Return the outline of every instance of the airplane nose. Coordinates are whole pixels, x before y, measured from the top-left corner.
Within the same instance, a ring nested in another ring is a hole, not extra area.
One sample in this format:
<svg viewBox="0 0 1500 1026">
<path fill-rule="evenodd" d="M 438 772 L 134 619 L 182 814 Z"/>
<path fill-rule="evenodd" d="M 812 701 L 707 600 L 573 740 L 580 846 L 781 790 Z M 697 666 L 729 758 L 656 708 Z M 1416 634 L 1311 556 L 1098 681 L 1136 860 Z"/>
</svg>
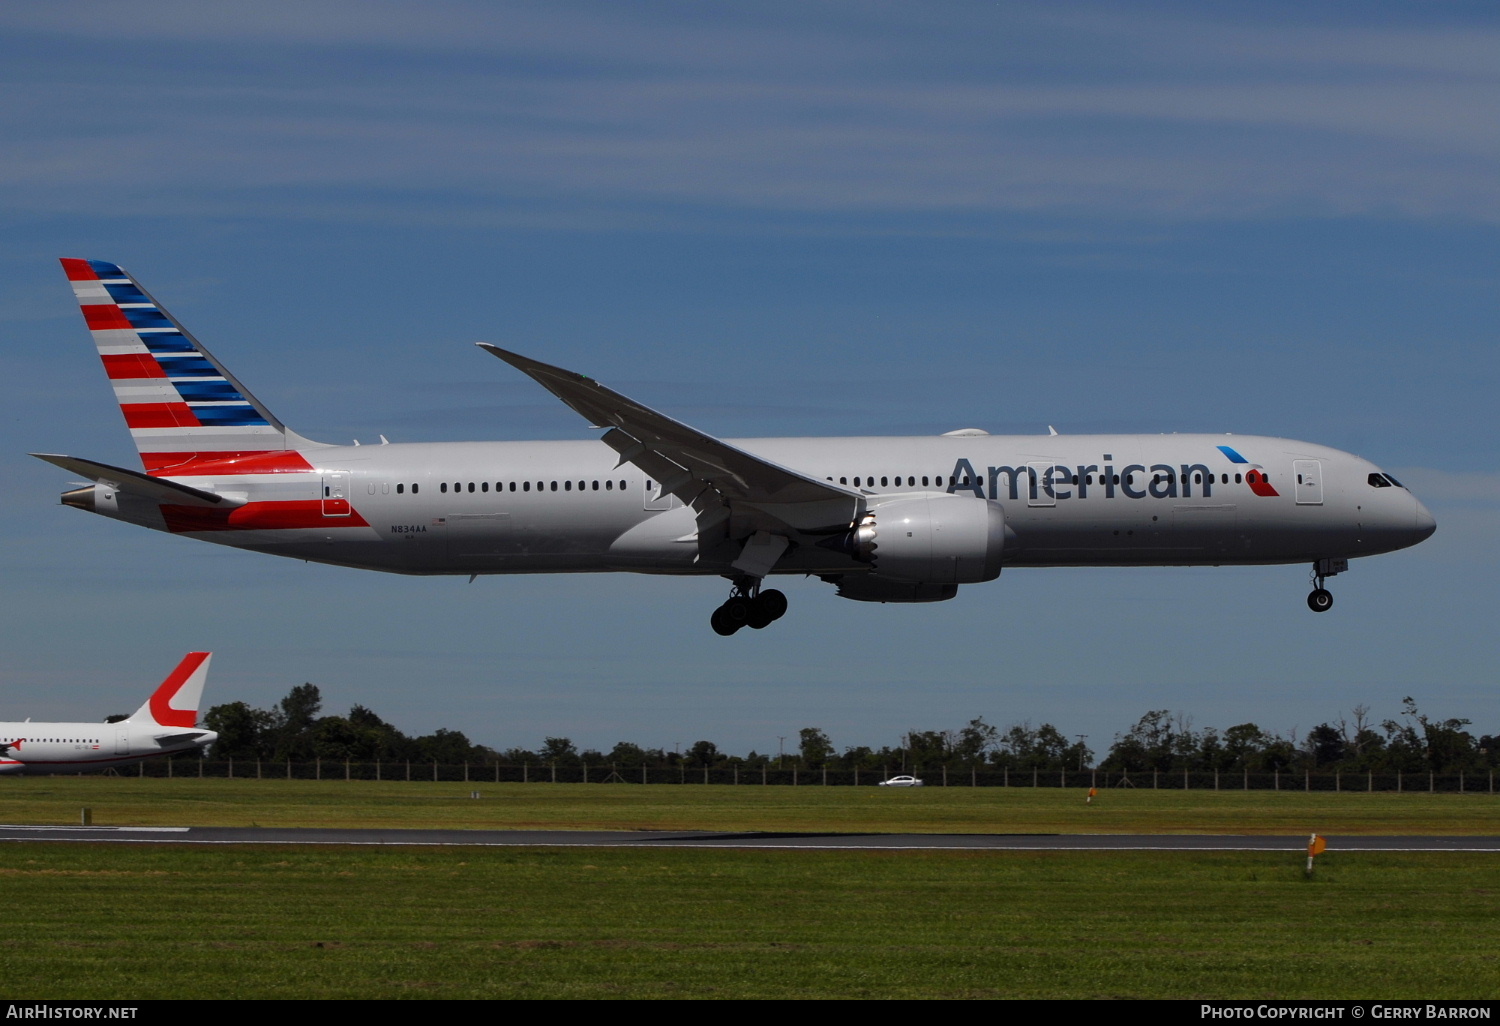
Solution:
<svg viewBox="0 0 1500 1026">
<path fill-rule="evenodd" d="M 1415 500 L 1415 542 L 1420 542 L 1431 536 L 1436 530 L 1435 518 L 1419 500 Z"/>
</svg>

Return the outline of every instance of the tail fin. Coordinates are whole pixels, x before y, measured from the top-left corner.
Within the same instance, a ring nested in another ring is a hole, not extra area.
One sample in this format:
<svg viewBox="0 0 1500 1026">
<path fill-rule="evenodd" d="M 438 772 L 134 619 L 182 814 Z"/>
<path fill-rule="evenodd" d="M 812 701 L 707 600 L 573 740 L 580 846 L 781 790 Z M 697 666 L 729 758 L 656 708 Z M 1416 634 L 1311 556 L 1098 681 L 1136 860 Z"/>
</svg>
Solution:
<svg viewBox="0 0 1500 1026">
<path fill-rule="evenodd" d="M 67 258 L 60 261 L 69 278 L 147 472 L 154 475 L 192 476 L 201 463 L 234 464 L 240 474 L 308 470 L 309 465 L 294 449 L 315 445 L 291 432 L 126 272 L 110 262 Z"/>
<path fill-rule="evenodd" d="M 169 727 L 193 727 L 196 723 L 198 710 L 211 656 L 210 652 L 194 652 L 187 655 L 152 694 L 145 704 L 130 717 L 131 722 L 153 723 Z"/>
</svg>

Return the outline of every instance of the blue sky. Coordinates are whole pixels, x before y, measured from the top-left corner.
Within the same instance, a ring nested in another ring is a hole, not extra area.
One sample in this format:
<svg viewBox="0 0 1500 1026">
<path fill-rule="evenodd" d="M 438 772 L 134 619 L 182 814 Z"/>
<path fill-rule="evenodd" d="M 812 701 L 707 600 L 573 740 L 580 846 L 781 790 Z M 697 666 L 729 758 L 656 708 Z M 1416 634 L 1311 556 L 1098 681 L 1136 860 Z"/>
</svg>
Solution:
<svg viewBox="0 0 1500 1026">
<path fill-rule="evenodd" d="M 1500 246 L 1500 22 L 1489 5 L 895 4 L 272 3 L 230 6 L 127 0 L 0 8 L 0 303 L 5 614 L 0 716 L 90 719 L 131 708 L 185 649 L 217 652 L 208 699 L 270 704 L 296 682 L 318 682 L 333 712 L 360 701 L 412 732 L 452 726 L 502 748 L 561 733 L 586 746 L 715 742 L 741 753 L 816 724 L 839 745 L 894 743 L 904 730 L 1049 721 L 1100 750 L 1147 709 L 1170 708 L 1206 725 L 1304 731 L 1361 703 L 1392 717 L 1404 696 L 1493 733 L 1500 487 L 1496 452 Z M 1410 483 L 1439 519 L 1438 535 L 1414 550 L 1355 563 L 1325 617 L 1306 612 L 1306 568 L 1016 571 L 933 607 L 850 604 L 816 582 L 790 582 L 791 614 L 769 631 L 722 640 L 706 629 L 721 583 L 614 576 L 417 580 L 293 563 L 150 534 L 56 506 L 67 478 L 24 453 L 59 451 L 128 465 L 133 454 L 56 257 L 108 258 L 129 268 L 285 421 L 327 441 L 587 437 L 575 415 L 470 343 L 483 339 L 581 370 L 717 435 L 925 434 L 974 425 L 996 432 L 1227 431 L 1300 437 L 1361 453 Z"/>
</svg>

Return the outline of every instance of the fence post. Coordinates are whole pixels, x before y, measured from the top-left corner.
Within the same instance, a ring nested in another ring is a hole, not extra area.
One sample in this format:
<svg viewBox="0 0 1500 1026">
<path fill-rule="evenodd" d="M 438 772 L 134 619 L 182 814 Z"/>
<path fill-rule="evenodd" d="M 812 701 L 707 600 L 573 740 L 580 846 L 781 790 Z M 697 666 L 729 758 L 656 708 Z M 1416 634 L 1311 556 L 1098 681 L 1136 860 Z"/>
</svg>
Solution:
<svg viewBox="0 0 1500 1026">
<path fill-rule="evenodd" d="M 173 771 L 174 769 L 172 757 L 167 757 L 168 775 L 167 773 L 168 778 L 172 778 L 174 774 Z"/>
<path fill-rule="evenodd" d="M 1008 765 L 1003 768 L 1003 779 L 1002 786 L 1008 788 Z"/>
<path fill-rule="evenodd" d="M 1403 776 L 1402 771 L 1398 769 L 1397 774 L 1397 786 L 1398 793 L 1401 793 L 1403 789 Z"/>
<path fill-rule="evenodd" d="M 977 787 L 977 767 L 971 764 L 971 787 Z"/>
<path fill-rule="evenodd" d="M 1373 770 L 1367 770 L 1367 792 L 1373 792 Z"/>
<path fill-rule="evenodd" d="M 346 757 L 346 776 L 345 778 L 347 782 L 351 779 L 350 770 L 350 760 Z"/>
<path fill-rule="evenodd" d="M 641 766 L 641 783 L 644 785 L 648 783 L 647 770 L 647 766 L 644 760 Z"/>
<path fill-rule="evenodd" d="M 289 781 L 292 778 L 291 761 L 288 756 L 286 763 L 286 777 Z"/>
<path fill-rule="evenodd" d="M 256 757 L 256 779 L 262 779 L 262 769 L 260 757 Z"/>
<path fill-rule="evenodd" d="M 733 781 L 734 785 L 738 785 L 738 765 L 733 767 Z"/>
<path fill-rule="evenodd" d="M 1153 768 L 1153 789 L 1157 789 L 1158 785 L 1158 775 L 1159 771 Z"/>
<path fill-rule="evenodd" d="M 529 763 L 523 762 L 523 784 L 529 783 Z"/>
<path fill-rule="evenodd" d="M 822 786 L 827 786 L 827 768 L 826 762 L 822 768 Z"/>
<path fill-rule="evenodd" d="M 588 766 L 586 762 L 582 762 L 582 782 L 587 783 Z"/>
<path fill-rule="evenodd" d="M 1279 766 L 1274 771 L 1274 789 L 1279 792 Z"/>
<path fill-rule="evenodd" d="M 1306 768 L 1304 772 L 1305 778 L 1305 786 L 1304 788 L 1305 792 L 1310 792 L 1310 770 Z"/>
<path fill-rule="evenodd" d="M 767 784 L 767 764 L 763 762 L 762 767 L 762 783 L 763 785 Z"/>
<path fill-rule="evenodd" d="M 463 764 L 464 768 L 464 782 L 469 782 L 469 766 L 466 758 Z"/>
<path fill-rule="evenodd" d="M 1220 790 L 1220 783 L 1219 779 L 1220 773 L 1217 767 L 1214 770 L 1214 790 L 1216 791 Z"/>
<path fill-rule="evenodd" d="M 228 762 L 228 778 L 233 780 L 233 761 L 232 757 L 229 757 Z"/>
<path fill-rule="evenodd" d="M 1335 787 L 1336 793 L 1341 791 L 1341 771 L 1336 768 L 1335 775 Z"/>
<path fill-rule="evenodd" d="M 1184 781 L 1184 789 L 1185 791 L 1189 789 L 1189 779 L 1188 775 L 1189 771 L 1185 765 L 1183 773 Z"/>
<path fill-rule="evenodd" d="M 381 762 L 378 757 L 375 764 L 376 772 L 376 778 L 377 782 L 382 780 L 382 775 Z"/>
<path fill-rule="evenodd" d="M 859 780 L 859 768 L 857 763 L 854 768 L 854 786 L 858 786 Z M 1492 784 L 1491 790 L 1493 790 L 1493 786 Z M 1490 775 L 1493 777 L 1493 774 Z"/>
<path fill-rule="evenodd" d="M 709 782 L 709 768 L 707 764 L 705 764 L 704 769 L 704 777 L 703 782 L 706 786 Z"/>
<path fill-rule="evenodd" d="M 1465 790 L 1465 783 L 1463 770 L 1459 772 L 1459 792 L 1462 794 Z"/>
<path fill-rule="evenodd" d="M 947 787 L 947 767 L 945 762 L 941 768 L 942 787 Z"/>
<path fill-rule="evenodd" d="M 1434 772 L 1429 771 L 1429 792 L 1432 793 L 1435 791 Z"/>
<path fill-rule="evenodd" d="M 144 774 L 144 760 L 137 763 L 138 767 L 138 776 L 143 778 Z"/>
<path fill-rule="evenodd" d="M 1034 766 L 1033 771 L 1033 786 L 1035 789 L 1038 785 L 1038 768 Z"/>
<path fill-rule="evenodd" d="M 1244 775 L 1243 780 L 1243 785 L 1242 790 L 1248 791 L 1248 767 L 1245 767 L 1243 771 Z"/>
<path fill-rule="evenodd" d="M 551 764 L 551 783 L 556 784 L 556 764 L 554 760 Z"/>
<path fill-rule="evenodd" d="M 1060 770 L 1060 788 L 1066 788 L 1066 768 Z"/>
<path fill-rule="evenodd" d="M 793 785 L 794 787 L 798 785 L 798 774 L 799 772 L 798 767 L 794 766 L 793 775 Z"/>
</svg>

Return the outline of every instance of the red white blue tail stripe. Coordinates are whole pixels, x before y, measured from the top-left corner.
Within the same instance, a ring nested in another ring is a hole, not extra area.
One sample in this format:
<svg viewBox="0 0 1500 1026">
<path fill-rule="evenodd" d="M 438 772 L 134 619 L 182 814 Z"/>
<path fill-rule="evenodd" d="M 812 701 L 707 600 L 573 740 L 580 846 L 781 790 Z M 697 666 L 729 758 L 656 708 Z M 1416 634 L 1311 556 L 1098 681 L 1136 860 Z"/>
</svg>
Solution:
<svg viewBox="0 0 1500 1026">
<path fill-rule="evenodd" d="M 212 462 L 221 474 L 223 461 L 248 464 L 240 472 L 259 473 L 310 469 L 299 454 L 288 452 L 288 433 L 282 424 L 226 371 L 182 326 L 117 265 L 102 260 L 61 259 L 148 474 L 180 476 L 204 472 L 197 465 Z"/>
</svg>

